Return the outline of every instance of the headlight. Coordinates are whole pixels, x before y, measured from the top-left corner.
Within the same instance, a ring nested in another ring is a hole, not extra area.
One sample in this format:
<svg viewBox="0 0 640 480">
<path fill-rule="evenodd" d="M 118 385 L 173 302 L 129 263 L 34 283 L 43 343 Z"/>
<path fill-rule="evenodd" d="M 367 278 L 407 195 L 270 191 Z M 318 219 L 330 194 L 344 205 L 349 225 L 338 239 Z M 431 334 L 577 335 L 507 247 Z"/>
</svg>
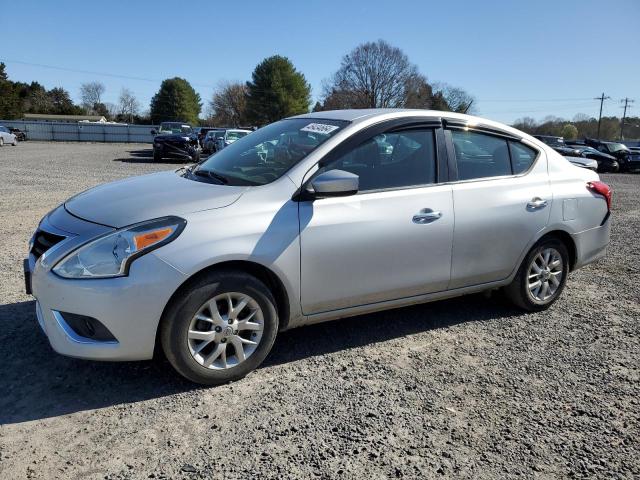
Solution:
<svg viewBox="0 0 640 480">
<path fill-rule="evenodd" d="M 127 275 L 130 263 L 136 258 L 172 241 L 180 234 L 186 225 L 186 221 L 178 217 L 164 217 L 123 228 L 88 242 L 62 259 L 52 270 L 61 277 L 81 279 L 114 277 Z"/>
</svg>

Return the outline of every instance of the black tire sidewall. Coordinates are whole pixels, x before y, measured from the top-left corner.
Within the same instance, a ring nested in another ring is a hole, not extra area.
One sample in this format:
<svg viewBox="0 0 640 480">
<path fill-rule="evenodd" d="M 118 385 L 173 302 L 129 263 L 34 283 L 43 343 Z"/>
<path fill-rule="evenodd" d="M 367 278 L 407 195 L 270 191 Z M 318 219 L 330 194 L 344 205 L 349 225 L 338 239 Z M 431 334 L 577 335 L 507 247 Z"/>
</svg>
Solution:
<svg viewBox="0 0 640 480">
<path fill-rule="evenodd" d="M 193 285 L 172 305 L 168 308 L 161 326 L 161 343 L 166 357 L 176 370 L 185 377 L 194 382 L 207 385 L 217 385 L 240 379 L 258 367 L 266 357 L 271 349 L 278 331 L 278 317 L 273 296 L 262 282 L 247 274 L 230 273 L 226 274 L 210 275 Z M 213 297 L 226 292 L 236 292 L 248 294 L 256 301 L 262 310 L 264 321 L 264 330 L 259 346 L 241 365 L 224 370 L 214 370 L 203 367 L 194 359 L 189 350 L 187 336 L 189 326 L 194 314 L 204 303 Z"/>
</svg>

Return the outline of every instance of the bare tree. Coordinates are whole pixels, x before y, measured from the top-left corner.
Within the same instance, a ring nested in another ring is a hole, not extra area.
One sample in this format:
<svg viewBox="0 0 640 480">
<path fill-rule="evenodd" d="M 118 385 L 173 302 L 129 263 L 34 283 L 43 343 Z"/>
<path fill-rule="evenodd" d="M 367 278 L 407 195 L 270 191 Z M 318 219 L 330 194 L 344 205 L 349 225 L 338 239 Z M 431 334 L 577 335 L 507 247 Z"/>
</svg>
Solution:
<svg viewBox="0 0 640 480">
<path fill-rule="evenodd" d="M 329 82 L 325 83 L 324 92 L 325 103 L 329 100 L 334 103 L 351 107 L 382 108 L 401 107 L 406 104 L 407 86 L 415 83 L 419 75 L 417 68 L 399 48 L 392 46 L 381 39 L 376 42 L 368 42 L 360 45 L 343 57 L 340 67 Z"/>
<path fill-rule="evenodd" d="M 473 106 L 475 99 L 471 95 L 461 88 L 452 86 L 445 83 L 439 83 L 434 86 L 435 91 L 440 94 L 445 101 L 450 111 L 461 113 L 473 113 Z"/>
<path fill-rule="evenodd" d="M 537 121 L 533 118 L 529 116 L 517 119 L 513 122 L 513 127 L 523 131 L 527 133 L 535 133 L 536 129 L 538 125 Z"/>
<path fill-rule="evenodd" d="M 239 126 L 246 122 L 246 106 L 247 88 L 245 84 L 238 82 L 223 81 L 219 85 L 211 100 L 209 105 L 214 122 L 218 125 Z"/>
<path fill-rule="evenodd" d="M 101 103 L 101 98 L 104 93 L 106 89 L 103 83 L 96 81 L 92 81 L 94 82 L 83 83 L 80 88 L 81 102 L 82 106 L 88 111 L 93 111 L 95 105 Z"/>
<path fill-rule="evenodd" d="M 124 118 L 128 119 L 129 123 L 133 123 L 133 117 L 138 114 L 140 108 L 140 104 L 132 92 L 128 89 L 123 87 L 120 94 L 119 99 L 119 114 Z"/>
</svg>

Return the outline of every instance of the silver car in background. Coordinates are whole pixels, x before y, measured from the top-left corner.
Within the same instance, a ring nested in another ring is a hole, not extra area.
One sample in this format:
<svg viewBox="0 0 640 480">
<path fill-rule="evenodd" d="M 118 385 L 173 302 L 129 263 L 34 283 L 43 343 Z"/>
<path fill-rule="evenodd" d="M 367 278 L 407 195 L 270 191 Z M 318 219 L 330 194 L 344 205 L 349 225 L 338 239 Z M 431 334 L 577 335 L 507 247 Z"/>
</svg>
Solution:
<svg viewBox="0 0 640 480">
<path fill-rule="evenodd" d="M 250 130 L 238 129 L 225 129 L 223 134 L 215 137 L 214 151 L 216 152 L 221 150 L 232 144 L 234 142 L 243 137 L 247 135 L 252 132 Z"/>
<path fill-rule="evenodd" d="M 8 128 L 4 126 L 0 126 L 0 147 L 10 144 L 10 145 L 17 146 L 18 142 L 16 135 L 10 132 Z"/>
<path fill-rule="evenodd" d="M 279 331 L 310 324 L 487 290 L 502 289 L 515 305 L 527 311 L 545 310 L 560 297 L 570 272 L 603 257 L 609 240 L 611 191 L 593 171 L 575 167 L 543 143 L 513 128 L 480 118 L 446 112 L 411 110 L 349 110 L 312 113 L 282 120 L 245 136 L 200 164 L 109 183 L 76 195 L 44 217 L 34 234 L 25 268 L 27 287 L 35 295 L 37 319 L 57 352 L 74 357 L 103 360 L 142 360 L 152 358 L 158 344 L 177 371 L 196 383 L 217 384 L 243 377 L 265 359 Z"/>
</svg>

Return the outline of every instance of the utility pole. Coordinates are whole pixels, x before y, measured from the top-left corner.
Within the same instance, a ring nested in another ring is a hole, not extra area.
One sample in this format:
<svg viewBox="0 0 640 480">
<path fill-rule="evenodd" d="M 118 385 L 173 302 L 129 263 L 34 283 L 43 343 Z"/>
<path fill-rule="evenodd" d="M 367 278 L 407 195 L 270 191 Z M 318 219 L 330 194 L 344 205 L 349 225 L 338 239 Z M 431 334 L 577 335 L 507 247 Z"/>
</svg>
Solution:
<svg viewBox="0 0 640 480">
<path fill-rule="evenodd" d="M 596 97 L 595 100 L 600 100 L 600 109 L 598 123 L 597 137 L 600 139 L 600 135 L 601 123 L 603 104 L 604 100 L 609 99 L 611 98 L 609 96 L 605 96 L 604 91 L 600 97 Z"/>
<path fill-rule="evenodd" d="M 621 123 L 620 134 L 620 141 L 624 140 L 624 127 L 626 118 L 627 108 L 630 108 L 629 103 L 633 103 L 635 101 L 632 99 L 628 99 L 630 98 L 626 97 L 620 102 L 625 104 L 624 105 L 624 111 Z"/>
</svg>

